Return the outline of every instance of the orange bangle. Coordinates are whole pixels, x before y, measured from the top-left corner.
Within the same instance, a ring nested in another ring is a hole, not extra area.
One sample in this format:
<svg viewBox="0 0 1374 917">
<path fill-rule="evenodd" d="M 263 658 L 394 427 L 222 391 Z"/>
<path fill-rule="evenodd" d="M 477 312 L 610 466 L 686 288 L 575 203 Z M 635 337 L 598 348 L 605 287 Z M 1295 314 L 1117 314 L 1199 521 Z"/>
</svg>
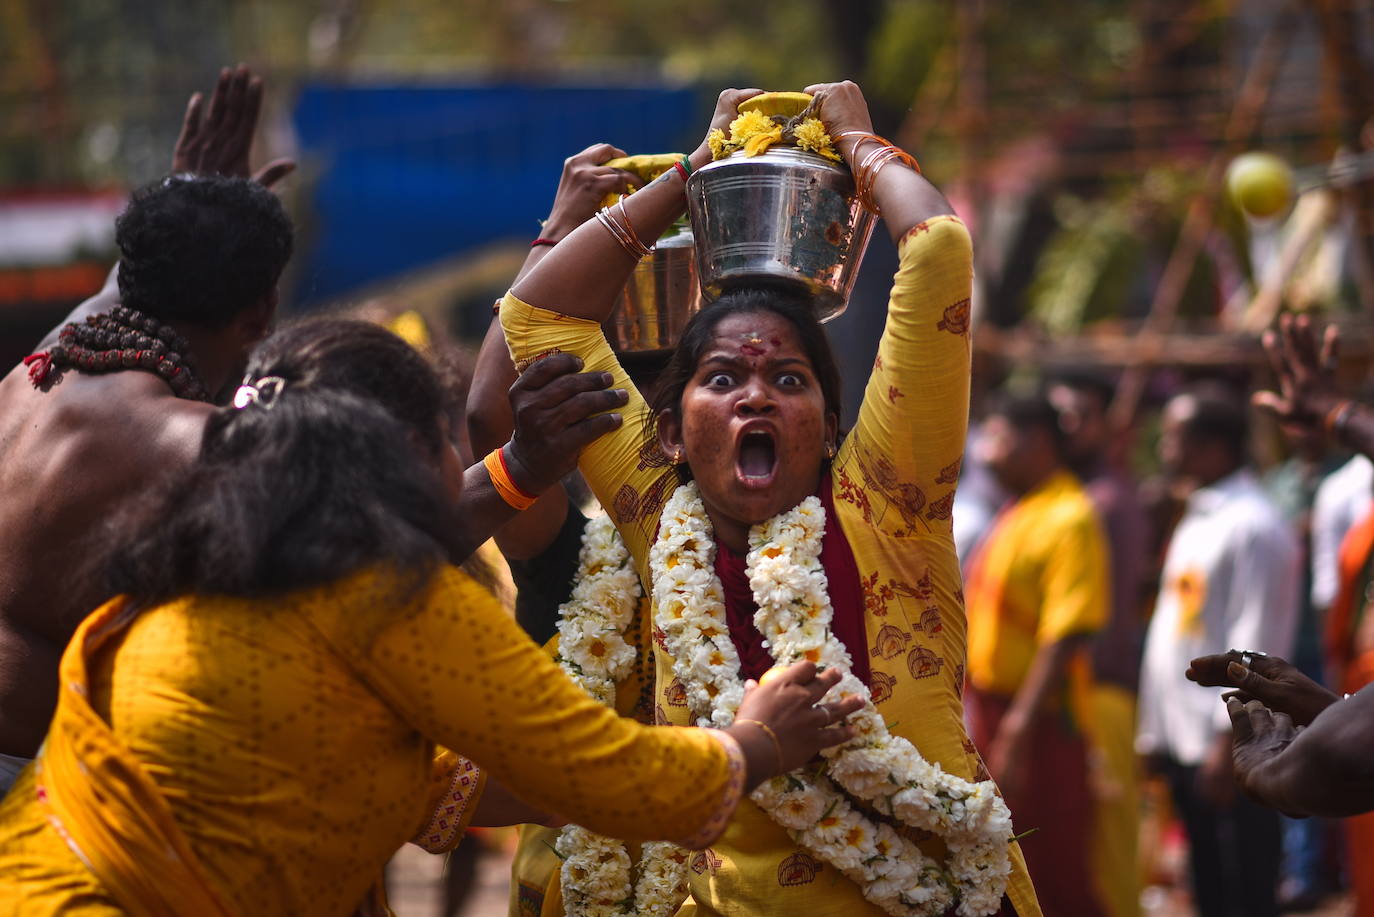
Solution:
<svg viewBox="0 0 1374 917">
<path fill-rule="evenodd" d="M 1323 426 L 1327 434 L 1335 439 L 1339 439 L 1344 431 L 1344 427 L 1355 407 L 1354 401 L 1346 399 L 1340 402 L 1327 412 L 1323 420 Z"/>
<path fill-rule="evenodd" d="M 515 484 L 510 476 L 504 455 L 503 447 L 498 447 L 485 457 L 484 465 L 497 492 L 506 503 L 518 511 L 526 510 L 537 501 L 537 495 L 528 494 Z"/>
</svg>

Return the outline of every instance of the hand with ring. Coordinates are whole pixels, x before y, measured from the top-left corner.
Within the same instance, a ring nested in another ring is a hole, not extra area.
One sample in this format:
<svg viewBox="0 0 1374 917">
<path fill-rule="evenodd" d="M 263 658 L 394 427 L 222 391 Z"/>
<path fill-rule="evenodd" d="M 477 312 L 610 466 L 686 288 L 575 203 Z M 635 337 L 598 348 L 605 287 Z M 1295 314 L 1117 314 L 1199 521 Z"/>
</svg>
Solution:
<svg viewBox="0 0 1374 917">
<path fill-rule="evenodd" d="M 741 743 L 750 759 L 751 784 L 803 766 L 822 749 L 847 741 L 854 733 L 842 720 L 863 707 L 863 698 L 856 695 L 825 703 L 821 700 L 842 678 L 841 670 L 833 668 L 820 672 L 812 662 L 800 662 L 767 676 L 763 683 L 749 681 L 730 733 Z"/>
<path fill-rule="evenodd" d="M 1296 726 L 1306 726 L 1323 710 L 1339 699 L 1338 695 L 1312 680 L 1284 659 L 1258 651 L 1233 649 L 1225 653 L 1200 657 L 1192 660 L 1186 674 L 1189 679 L 1201 685 L 1234 688 L 1235 692 L 1224 696 L 1238 698 L 1243 705 L 1257 699 L 1273 711 L 1286 714 Z"/>
</svg>

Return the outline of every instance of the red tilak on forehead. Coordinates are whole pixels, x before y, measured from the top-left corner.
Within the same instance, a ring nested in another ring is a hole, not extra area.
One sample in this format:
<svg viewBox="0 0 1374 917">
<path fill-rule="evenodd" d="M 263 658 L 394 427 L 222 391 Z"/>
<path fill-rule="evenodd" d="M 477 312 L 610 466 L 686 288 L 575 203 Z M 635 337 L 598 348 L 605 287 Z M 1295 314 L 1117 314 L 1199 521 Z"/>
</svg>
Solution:
<svg viewBox="0 0 1374 917">
<path fill-rule="evenodd" d="M 768 348 L 765 344 L 770 344 L 774 348 L 781 347 L 781 342 L 775 338 L 765 342 L 764 338 L 760 336 L 758 332 L 752 332 L 741 335 L 741 344 L 739 349 L 741 353 L 747 356 L 760 356 L 768 353 Z"/>
</svg>

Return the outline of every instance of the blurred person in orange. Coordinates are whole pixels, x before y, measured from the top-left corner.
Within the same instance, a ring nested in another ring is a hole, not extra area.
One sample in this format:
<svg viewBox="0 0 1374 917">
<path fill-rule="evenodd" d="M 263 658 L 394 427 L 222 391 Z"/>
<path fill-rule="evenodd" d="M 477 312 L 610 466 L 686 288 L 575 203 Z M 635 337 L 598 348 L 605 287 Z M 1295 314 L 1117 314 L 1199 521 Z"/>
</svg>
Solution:
<svg viewBox="0 0 1374 917">
<path fill-rule="evenodd" d="M 1111 599 L 1108 546 L 1093 503 L 1065 462 L 1067 445 L 1059 414 L 1044 396 L 1007 396 L 989 410 L 980 436 L 981 457 L 1012 497 L 996 517 L 989 532 L 972 557 L 965 591 L 969 618 L 968 705 L 975 743 L 986 750 L 989 769 L 1008 799 L 1018 832 L 1033 832 L 1021 842 L 1046 914 L 1093 917 L 1107 913 L 1098 895 L 1090 849 L 1095 828 L 1084 703 L 1091 697 L 1090 642 L 1108 620 Z"/>
<path fill-rule="evenodd" d="M 1110 557 L 1111 604 L 1107 623 L 1094 639 L 1091 652 L 1093 685 L 1088 698 L 1092 713 L 1083 724 L 1090 741 L 1090 777 L 1096 799 L 1091 854 L 1092 871 L 1100 899 L 1111 917 L 1134 917 L 1139 913 L 1140 879 L 1138 866 L 1141 796 L 1139 760 L 1135 752 L 1136 701 L 1144 630 L 1141 600 L 1149 522 L 1138 496 L 1136 480 L 1108 456 L 1115 438 L 1107 414 L 1116 390 L 1105 377 L 1084 372 L 1056 376 L 1046 394 L 1058 411 L 1067 439 L 1068 464 L 1083 484 L 1103 526 Z"/>
<path fill-rule="evenodd" d="M 1276 378 L 1276 389 L 1255 394 L 1255 403 L 1276 416 L 1285 426 L 1311 431 L 1357 453 L 1346 468 L 1374 455 L 1374 408 L 1346 396 L 1337 382 L 1339 332 L 1333 324 L 1319 339 L 1308 317 L 1283 316 L 1277 328 L 1265 334 L 1264 345 Z M 1336 576 L 1337 590 L 1324 624 L 1323 645 L 1328 682 L 1338 692 L 1355 694 L 1374 681 L 1374 549 L 1374 512 L 1365 511 L 1340 541 Z M 1355 893 L 1357 917 L 1374 917 L 1374 813 L 1346 817 L 1341 823 L 1346 842 L 1347 866 Z M 1348 500 L 1362 507 L 1368 506 L 1368 490 Z M 1214 672 L 1218 684 L 1231 684 Z M 1281 703 L 1273 709 L 1284 711 Z"/>
</svg>

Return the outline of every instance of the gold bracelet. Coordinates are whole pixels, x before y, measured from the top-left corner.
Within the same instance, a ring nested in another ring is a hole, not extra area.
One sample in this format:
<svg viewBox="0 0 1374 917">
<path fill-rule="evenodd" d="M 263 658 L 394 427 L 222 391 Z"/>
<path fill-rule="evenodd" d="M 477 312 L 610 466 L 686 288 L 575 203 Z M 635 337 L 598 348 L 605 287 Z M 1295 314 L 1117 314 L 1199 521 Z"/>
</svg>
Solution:
<svg viewBox="0 0 1374 917">
<path fill-rule="evenodd" d="M 528 494 L 516 484 L 510 476 L 502 447 L 498 447 L 488 454 L 484 460 L 484 465 L 497 492 L 506 503 L 518 511 L 524 511 L 536 502 L 538 496 Z"/>
<path fill-rule="evenodd" d="M 653 247 L 645 245 L 638 234 L 635 230 L 626 208 L 625 197 L 623 196 L 618 200 L 623 225 L 630 237 L 642 253 L 640 257 L 646 257 L 654 252 Z"/>
<path fill-rule="evenodd" d="M 736 718 L 735 722 L 740 723 L 750 723 L 755 725 L 765 732 L 772 742 L 774 747 L 777 760 L 777 770 L 778 774 L 783 773 L 783 755 L 780 742 L 774 730 L 765 723 L 756 719 L 748 718 Z"/>
</svg>

